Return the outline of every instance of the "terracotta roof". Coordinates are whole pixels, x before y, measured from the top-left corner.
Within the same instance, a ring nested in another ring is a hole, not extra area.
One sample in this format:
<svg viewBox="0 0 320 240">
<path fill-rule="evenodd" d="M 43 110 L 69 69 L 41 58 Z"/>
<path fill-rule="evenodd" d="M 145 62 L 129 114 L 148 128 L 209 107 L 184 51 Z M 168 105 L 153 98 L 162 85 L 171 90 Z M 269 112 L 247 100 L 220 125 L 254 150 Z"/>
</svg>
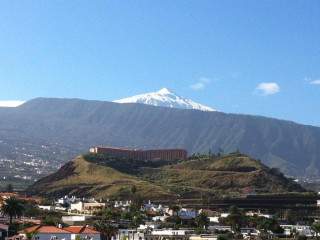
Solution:
<svg viewBox="0 0 320 240">
<path fill-rule="evenodd" d="M 0 222 L 0 227 L 8 227 L 8 225 L 2 224 Z"/>
<path fill-rule="evenodd" d="M 38 225 L 39 226 L 34 226 L 27 229 L 28 232 L 32 232 L 38 229 L 40 226 Z M 21 230 L 17 233 L 22 233 L 23 235 L 24 231 L 25 230 Z"/>
<path fill-rule="evenodd" d="M 56 226 L 45 226 L 37 225 L 39 226 L 35 226 L 27 229 L 28 232 L 37 231 L 39 233 L 70 233 L 69 231 L 55 227 Z M 19 231 L 19 233 L 24 233 L 24 231 Z"/>
<path fill-rule="evenodd" d="M 18 196 L 18 194 L 14 193 L 0 193 L 0 196 Z"/>
<path fill-rule="evenodd" d="M 70 226 L 63 229 L 69 231 L 71 232 L 74 233 L 79 233 L 83 230 L 84 226 Z"/>
<path fill-rule="evenodd" d="M 202 209 L 202 211 L 208 212 L 212 212 L 212 210 L 208 209 Z"/>
<path fill-rule="evenodd" d="M 85 226 L 71 226 L 64 228 L 64 229 L 73 233 L 80 234 L 78 233 L 94 234 L 100 234 L 100 232 L 96 231 Z"/>
</svg>

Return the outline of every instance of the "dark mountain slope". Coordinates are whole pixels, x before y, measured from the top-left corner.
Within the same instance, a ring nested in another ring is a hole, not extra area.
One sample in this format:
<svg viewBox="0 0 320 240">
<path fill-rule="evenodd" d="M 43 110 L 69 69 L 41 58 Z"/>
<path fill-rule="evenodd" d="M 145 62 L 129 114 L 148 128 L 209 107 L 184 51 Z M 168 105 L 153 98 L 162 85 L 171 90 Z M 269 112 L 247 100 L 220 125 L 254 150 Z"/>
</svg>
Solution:
<svg viewBox="0 0 320 240">
<path fill-rule="evenodd" d="M 30 140 L 35 139 L 50 142 L 62 143 L 79 149 L 79 153 L 86 151 L 91 147 L 96 145 L 151 149 L 156 148 L 185 148 L 190 153 L 198 152 L 207 154 L 210 148 L 215 153 L 220 146 L 226 152 L 234 151 L 239 148 L 244 153 L 260 159 L 269 166 L 278 167 L 287 174 L 298 176 L 320 176 L 320 128 L 302 125 L 291 122 L 263 117 L 215 112 L 204 112 L 196 110 L 170 109 L 171 108 L 149 106 L 141 104 L 120 104 L 108 102 L 73 99 L 54 99 L 39 98 L 30 101 L 14 109 L 1 109 L 0 114 L 0 137 L 5 138 L 10 135 L 17 138 L 22 137 Z"/>
</svg>

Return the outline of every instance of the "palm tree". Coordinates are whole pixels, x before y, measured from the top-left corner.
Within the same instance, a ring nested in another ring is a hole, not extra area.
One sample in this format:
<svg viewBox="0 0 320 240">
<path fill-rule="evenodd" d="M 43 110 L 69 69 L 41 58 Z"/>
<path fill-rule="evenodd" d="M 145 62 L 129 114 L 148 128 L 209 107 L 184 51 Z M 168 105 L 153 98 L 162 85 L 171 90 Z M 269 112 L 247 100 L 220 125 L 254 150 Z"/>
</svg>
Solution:
<svg viewBox="0 0 320 240">
<path fill-rule="evenodd" d="M 114 226 L 109 223 L 95 222 L 94 225 L 95 230 L 100 231 L 102 239 L 107 239 L 107 240 L 112 238 L 117 232 L 117 230 Z"/>
<path fill-rule="evenodd" d="M 230 206 L 229 211 L 228 219 L 230 220 L 231 224 L 231 228 L 236 232 L 240 232 L 241 224 L 242 226 L 243 215 L 244 215 L 242 211 L 236 206 L 232 205 L 234 206 Z"/>
<path fill-rule="evenodd" d="M 0 210 L 1 211 L 3 215 L 5 215 L 9 217 L 9 229 L 12 224 L 12 221 L 13 217 L 21 218 L 24 207 L 21 201 L 15 197 L 10 197 L 3 200 Z"/>
<path fill-rule="evenodd" d="M 37 231 L 28 232 L 26 228 L 24 231 L 26 240 L 33 240 L 36 236 L 38 233 Z"/>
<path fill-rule="evenodd" d="M 201 212 L 196 218 L 196 222 L 199 228 L 203 228 L 201 229 L 205 228 L 209 225 L 209 221 L 207 215 L 203 212 Z"/>
<path fill-rule="evenodd" d="M 173 216 L 179 217 L 178 216 L 178 214 L 181 208 L 181 206 L 176 204 L 174 201 L 173 204 L 172 202 L 169 206 L 169 209 L 172 210 L 173 214 Z"/>
</svg>

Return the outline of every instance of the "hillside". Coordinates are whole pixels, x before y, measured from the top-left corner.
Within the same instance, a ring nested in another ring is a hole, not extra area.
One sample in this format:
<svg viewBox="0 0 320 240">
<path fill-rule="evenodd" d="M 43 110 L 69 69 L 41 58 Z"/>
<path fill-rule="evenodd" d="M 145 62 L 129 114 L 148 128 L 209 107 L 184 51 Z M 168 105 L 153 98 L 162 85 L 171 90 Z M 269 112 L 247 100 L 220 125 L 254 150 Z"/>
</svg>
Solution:
<svg viewBox="0 0 320 240">
<path fill-rule="evenodd" d="M 73 99 L 57 99 L 39 98 L 27 102 L 19 107 L 12 109 L 4 108 L 0 109 L 0 140 L 7 144 L 0 153 L 0 157 L 5 158 L 10 154 L 11 158 L 23 156 L 23 152 L 17 156 L 15 149 L 27 144 L 29 149 L 37 154 L 42 152 L 42 145 L 47 143 L 55 146 L 64 145 L 63 151 L 55 148 L 54 152 L 63 163 L 94 146 L 110 146 L 147 149 L 168 148 L 182 148 L 187 150 L 189 154 L 196 153 L 208 153 L 210 148 L 213 154 L 221 148 L 226 152 L 231 152 L 237 149 L 244 153 L 262 161 L 265 164 L 271 167 L 279 168 L 286 174 L 299 177 L 304 176 L 316 178 L 320 177 L 320 128 L 298 124 L 292 122 L 256 116 L 233 114 L 227 114 L 220 112 L 206 112 L 195 110 L 176 109 L 133 103 L 123 104 L 108 102 Z M 5 152 L 8 147 L 12 147 L 12 152 L 8 153 Z"/>
<path fill-rule="evenodd" d="M 66 195 L 70 196 L 75 195 L 81 197 L 110 198 L 120 197 L 123 195 L 127 196 L 130 195 L 130 190 L 132 185 L 136 186 L 139 195 L 148 196 L 152 199 L 157 198 L 173 198 L 173 194 L 160 187 L 154 185 L 144 181 L 139 180 L 135 177 L 118 171 L 112 168 L 95 163 L 92 163 L 85 160 L 83 155 L 77 157 L 63 166 L 56 172 L 40 180 L 28 188 L 26 191 L 29 195 L 34 195 L 46 197 L 60 197 Z"/>
<path fill-rule="evenodd" d="M 302 187 L 291 180 L 286 179 L 278 170 L 269 168 L 259 162 L 247 156 L 237 153 L 211 158 L 205 158 L 190 160 L 164 161 L 156 163 L 150 163 L 142 161 L 129 159 L 115 159 L 111 157 L 88 153 L 76 158 L 62 167 L 57 172 L 42 179 L 28 188 L 27 191 L 30 195 L 39 195 L 48 197 L 68 195 L 87 196 L 109 198 L 126 198 L 130 197 L 130 191 L 132 184 L 138 188 L 136 194 L 148 199 L 167 199 L 179 197 L 198 197 L 202 195 L 213 195 L 220 194 L 221 190 L 232 192 L 242 192 L 243 188 L 249 187 L 257 192 L 270 193 L 297 191 L 305 191 Z"/>
</svg>

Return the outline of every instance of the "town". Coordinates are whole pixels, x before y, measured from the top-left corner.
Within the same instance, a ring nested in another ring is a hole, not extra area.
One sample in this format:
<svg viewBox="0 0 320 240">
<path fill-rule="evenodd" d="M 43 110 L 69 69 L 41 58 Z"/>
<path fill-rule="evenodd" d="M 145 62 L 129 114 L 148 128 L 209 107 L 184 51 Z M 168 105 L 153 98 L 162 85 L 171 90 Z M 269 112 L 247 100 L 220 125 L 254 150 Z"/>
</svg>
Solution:
<svg viewBox="0 0 320 240">
<path fill-rule="evenodd" d="M 258 205 L 252 202 L 252 206 L 240 208 L 235 205 L 220 203 L 220 207 L 215 200 L 204 196 L 198 199 L 169 202 L 153 202 L 134 196 L 136 188 L 132 185 L 130 199 L 117 200 L 86 198 L 79 198 L 75 196 L 65 196 L 58 199 L 32 198 L 26 198 L 15 192 L 0 193 L 1 200 L 0 237 L 7 240 L 51 240 L 56 239 L 75 240 L 82 239 L 101 240 L 105 239 L 120 240 L 131 240 L 188 239 L 192 240 L 205 239 L 211 240 L 240 239 L 250 239 L 285 238 L 302 240 L 317 237 L 320 231 L 320 224 L 318 207 L 320 203 L 317 196 L 312 198 L 312 202 L 307 203 L 308 206 L 313 205 L 313 211 L 298 211 L 292 204 L 298 198 L 291 196 L 292 203 L 288 203 L 284 209 L 258 209 Z M 260 202 L 261 207 L 266 204 L 265 200 Z M 270 202 L 279 197 L 270 198 Z"/>
</svg>

